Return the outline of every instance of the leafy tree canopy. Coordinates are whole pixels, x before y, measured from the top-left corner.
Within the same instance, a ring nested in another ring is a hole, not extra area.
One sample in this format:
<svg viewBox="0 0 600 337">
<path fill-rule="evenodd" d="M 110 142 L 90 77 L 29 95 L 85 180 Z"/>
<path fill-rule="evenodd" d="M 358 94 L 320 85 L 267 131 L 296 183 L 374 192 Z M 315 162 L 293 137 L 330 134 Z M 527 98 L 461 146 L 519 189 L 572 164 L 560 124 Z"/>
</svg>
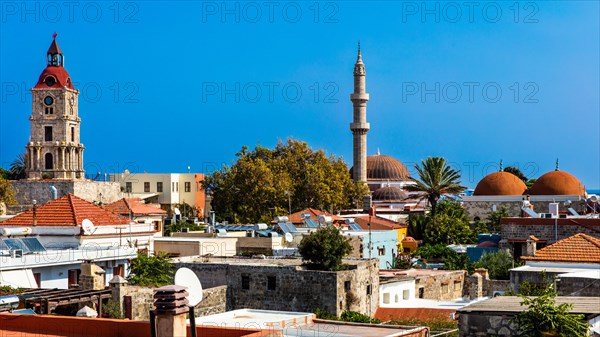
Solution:
<svg viewBox="0 0 600 337">
<path fill-rule="evenodd" d="M 16 198 L 14 189 L 11 183 L 7 180 L 1 177 L 0 178 L 0 202 L 2 202 L 6 204 L 7 205 L 11 205 L 16 204 Z"/>
<path fill-rule="evenodd" d="M 411 236 L 417 240 L 423 240 L 424 243 L 433 245 L 438 244 L 466 244 L 476 242 L 476 233 L 471 230 L 465 210 L 459 202 L 451 200 L 445 200 L 437 203 L 437 213 L 434 218 L 432 215 L 410 215 L 408 220 L 409 224 L 408 231 Z"/>
<path fill-rule="evenodd" d="M 525 175 L 519 168 L 513 166 L 509 166 L 503 169 L 504 173 L 505 172 L 511 173 L 516 176 L 524 182 L 526 182 L 529 180 Z"/>
<path fill-rule="evenodd" d="M 275 215 L 287 214 L 290 202 L 292 212 L 307 208 L 315 208 L 332 212 L 340 209 L 356 207 L 362 202 L 362 196 L 368 193 L 368 187 L 363 183 L 352 182 L 347 165 L 343 160 L 332 155 L 328 157 L 323 150 L 314 151 L 304 142 L 288 138 L 287 142 L 280 142 L 273 150 L 258 145 L 251 152 L 245 146 L 236 154 L 237 160 L 233 165 L 224 167 L 207 176 L 203 184 L 207 191 L 212 194 L 212 206 L 220 220 L 248 223 L 265 222 L 272 220 Z"/>
<path fill-rule="evenodd" d="M 154 287 L 160 287 L 169 284 L 173 282 L 174 269 L 166 253 L 159 253 L 155 255 L 146 255 L 138 252 L 137 258 L 131 260 L 129 271 L 129 275 L 127 279 L 131 285 Z"/>
<path fill-rule="evenodd" d="M 556 305 L 555 298 L 557 295 L 553 284 L 549 284 L 546 288 L 541 291 L 539 296 L 535 297 L 530 297 L 523 295 L 518 295 L 522 300 L 520 304 L 529 308 L 517 314 L 513 320 L 518 325 L 519 331 L 517 336 L 524 337 L 557 336 L 564 337 L 584 337 L 588 336 L 589 325 L 584 320 L 584 314 L 569 314 L 574 305 L 566 303 Z"/>
<path fill-rule="evenodd" d="M 483 254 L 478 262 L 474 263 L 475 268 L 481 267 L 487 269 L 489 274 L 490 279 L 501 280 L 510 280 L 510 269 L 512 269 L 514 265 L 514 261 L 511 255 L 505 251 L 499 249 L 499 251 L 488 253 Z"/>
<path fill-rule="evenodd" d="M 460 172 L 453 169 L 449 166 L 444 158 L 440 157 L 429 157 L 421 162 L 421 166 L 414 165 L 420 179 L 410 178 L 415 184 L 406 186 L 406 190 L 413 191 L 424 192 L 431 207 L 431 212 L 435 221 L 437 203 L 441 196 L 446 193 L 458 193 L 464 191 L 465 187 L 460 185 Z"/>
<path fill-rule="evenodd" d="M 334 271 L 343 269 L 342 259 L 347 256 L 352 252 L 352 248 L 350 244 L 350 239 L 341 235 L 340 231 L 334 226 L 328 226 L 320 229 L 303 238 L 298 246 L 298 250 L 303 260 L 311 267 L 316 269 Z"/>
<path fill-rule="evenodd" d="M 26 165 L 27 157 L 25 153 L 22 153 L 17 156 L 17 158 L 11 163 L 10 168 L 11 180 L 16 180 L 25 179 L 26 177 Z"/>
</svg>

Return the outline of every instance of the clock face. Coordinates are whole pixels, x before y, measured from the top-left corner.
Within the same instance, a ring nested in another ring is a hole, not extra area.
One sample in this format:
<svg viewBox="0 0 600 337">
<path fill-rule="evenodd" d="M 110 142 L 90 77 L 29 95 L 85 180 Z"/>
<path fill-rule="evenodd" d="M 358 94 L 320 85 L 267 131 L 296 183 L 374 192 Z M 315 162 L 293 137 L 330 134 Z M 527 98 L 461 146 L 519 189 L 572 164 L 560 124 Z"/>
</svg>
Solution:
<svg viewBox="0 0 600 337">
<path fill-rule="evenodd" d="M 49 76 L 45 78 L 45 84 L 48 86 L 53 86 L 56 82 L 55 78 L 51 76 Z"/>
<path fill-rule="evenodd" d="M 47 96 L 46 98 L 45 96 L 44 103 L 47 105 L 52 105 L 54 101 L 52 97 L 51 96 Z"/>
</svg>

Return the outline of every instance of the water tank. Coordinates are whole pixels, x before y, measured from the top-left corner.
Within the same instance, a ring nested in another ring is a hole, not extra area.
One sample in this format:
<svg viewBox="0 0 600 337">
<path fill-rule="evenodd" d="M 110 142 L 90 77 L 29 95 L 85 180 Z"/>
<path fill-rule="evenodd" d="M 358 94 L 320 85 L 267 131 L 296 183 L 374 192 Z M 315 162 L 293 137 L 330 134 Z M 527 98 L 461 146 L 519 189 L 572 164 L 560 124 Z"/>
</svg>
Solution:
<svg viewBox="0 0 600 337">
<path fill-rule="evenodd" d="M 332 223 L 332 217 L 330 216 L 320 215 L 317 217 L 317 221 L 322 224 L 328 223 Z"/>
<path fill-rule="evenodd" d="M 254 230 L 256 231 L 267 230 L 268 227 L 267 224 L 263 223 L 259 223 L 254 225 Z"/>
<path fill-rule="evenodd" d="M 355 218 L 346 218 L 345 221 L 346 224 L 350 224 L 355 223 Z"/>
<path fill-rule="evenodd" d="M 0 234 L 4 236 L 22 236 L 29 235 L 32 233 L 32 229 L 29 227 L 15 227 L 11 228 L 4 228 L 0 229 Z"/>
<path fill-rule="evenodd" d="M 286 216 L 278 216 L 274 218 L 275 222 L 280 223 L 285 223 L 289 221 L 289 218 Z"/>
</svg>

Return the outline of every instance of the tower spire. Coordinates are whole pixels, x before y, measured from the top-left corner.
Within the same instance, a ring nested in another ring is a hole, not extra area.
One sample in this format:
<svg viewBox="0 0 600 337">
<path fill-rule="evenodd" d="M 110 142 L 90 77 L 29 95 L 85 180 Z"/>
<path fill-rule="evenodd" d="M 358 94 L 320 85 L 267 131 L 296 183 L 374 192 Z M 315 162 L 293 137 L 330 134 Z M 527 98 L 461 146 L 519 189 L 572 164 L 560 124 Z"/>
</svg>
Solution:
<svg viewBox="0 0 600 337">
<path fill-rule="evenodd" d="M 556 165 L 555 170 L 558 171 L 559 169 L 559 160 L 557 157 L 556 161 Z"/>
<path fill-rule="evenodd" d="M 499 165 L 499 171 L 503 171 L 503 161 L 501 158 Z"/>
<path fill-rule="evenodd" d="M 64 59 L 63 54 L 61 50 L 56 41 L 57 34 L 56 31 L 53 35 L 53 40 L 47 52 L 47 65 L 50 66 L 57 66 L 61 67 L 64 66 Z"/>
<path fill-rule="evenodd" d="M 367 121 L 366 116 L 366 107 L 369 99 L 369 95 L 366 91 L 366 73 L 362 58 L 360 46 L 360 40 L 358 46 L 357 60 L 354 66 L 354 91 L 350 96 L 353 106 L 353 122 L 349 125 L 353 135 L 353 180 L 367 182 L 367 133 L 370 129 L 370 125 Z"/>
</svg>

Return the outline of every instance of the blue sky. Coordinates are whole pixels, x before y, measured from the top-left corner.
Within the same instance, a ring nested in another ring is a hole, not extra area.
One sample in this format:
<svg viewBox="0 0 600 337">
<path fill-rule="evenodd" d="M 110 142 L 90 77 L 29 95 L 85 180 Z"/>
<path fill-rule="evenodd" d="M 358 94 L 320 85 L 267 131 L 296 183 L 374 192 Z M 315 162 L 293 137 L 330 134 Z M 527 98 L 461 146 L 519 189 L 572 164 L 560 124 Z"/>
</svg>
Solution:
<svg viewBox="0 0 600 337">
<path fill-rule="evenodd" d="M 600 188 L 599 9 L 598 1 L 478 2 L 393 1 L 255 2 L 142 1 L 136 2 L 2 2 L 0 27 L 0 81 L 2 85 L 0 112 L 0 164 L 5 168 L 23 150 L 29 136 L 30 91 L 45 66 L 45 54 L 55 30 L 66 61 L 66 67 L 80 92 L 79 103 L 86 172 L 186 172 L 188 164 L 194 172 L 208 172 L 232 160 L 243 144 L 271 146 L 291 136 L 351 162 L 352 139 L 349 127 L 352 116 L 352 72 L 359 38 L 367 71 L 367 91 L 371 94 L 366 116 L 372 127 L 368 135 L 368 154 L 375 154 L 377 149 L 404 162 L 409 168 L 428 156 L 444 156 L 463 173 L 463 184 L 472 187 L 486 174 L 498 170 L 498 161 L 518 166 L 532 178 L 554 169 L 556 157 L 560 159 L 560 168 L 578 176 L 588 189 Z"/>
</svg>

